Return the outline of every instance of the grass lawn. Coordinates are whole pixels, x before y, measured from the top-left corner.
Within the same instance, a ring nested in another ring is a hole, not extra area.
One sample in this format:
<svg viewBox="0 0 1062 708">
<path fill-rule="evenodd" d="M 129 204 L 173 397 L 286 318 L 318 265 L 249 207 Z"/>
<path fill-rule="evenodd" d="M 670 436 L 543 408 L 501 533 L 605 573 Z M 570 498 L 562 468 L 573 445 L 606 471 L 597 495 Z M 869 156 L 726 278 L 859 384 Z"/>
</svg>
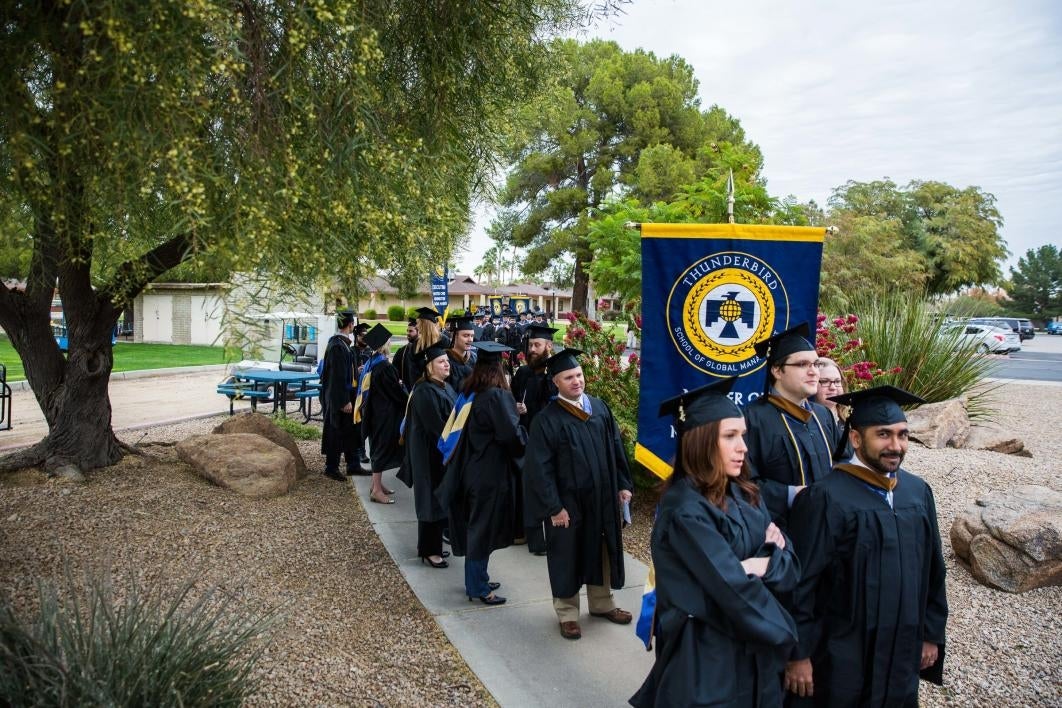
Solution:
<svg viewBox="0 0 1062 708">
<path fill-rule="evenodd" d="M 114 372 L 226 363 L 224 347 L 117 342 L 114 347 Z M 0 335 L 0 362 L 7 367 L 7 377 L 8 381 L 25 379 L 22 363 L 6 336 Z"/>
</svg>

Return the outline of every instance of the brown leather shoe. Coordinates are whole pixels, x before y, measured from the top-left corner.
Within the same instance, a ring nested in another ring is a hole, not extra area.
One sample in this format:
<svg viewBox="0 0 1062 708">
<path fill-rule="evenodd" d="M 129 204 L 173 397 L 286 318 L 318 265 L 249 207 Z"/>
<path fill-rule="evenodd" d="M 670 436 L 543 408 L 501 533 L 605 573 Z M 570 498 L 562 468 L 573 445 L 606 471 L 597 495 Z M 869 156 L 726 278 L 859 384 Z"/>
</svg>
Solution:
<svg viewBox="0 0 1062 708">
<path fill-rule="evenodd" d="M 581 638 L 581 630 L 578 622 L 572 621 L 568 622 L 560 622 L 559 624 L 561 636 L 566 639 L 573 640 L 577 640 Z"/>
<path fill-rule="evenodd" d="M 595 617 L 600 617 L 608 620 L 613 623 L 623 625 L 631 623 L 632 619 L 632 614 L 629 612 L 619 608 L 614 608 L 606 613 L 597 613 L 591 612 L 590 614 Z"/>
</svg>

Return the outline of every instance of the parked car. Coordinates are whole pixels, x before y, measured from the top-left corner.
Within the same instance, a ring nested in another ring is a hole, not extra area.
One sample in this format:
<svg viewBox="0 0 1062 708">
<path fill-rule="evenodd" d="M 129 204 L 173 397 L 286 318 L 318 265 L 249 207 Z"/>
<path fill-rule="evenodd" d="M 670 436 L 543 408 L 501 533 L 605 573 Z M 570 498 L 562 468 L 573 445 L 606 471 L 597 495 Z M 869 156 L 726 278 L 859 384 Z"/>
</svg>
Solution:
<svg viewBox="0 0 1062 708">
<path fill-rule="evenodd" d="M 983 353 L 1005 353 L 1021 351 L 1021 341 L 1019 335 L 1008 328 L 996 327 L 990 325 L 969 322 L 965 323 L 950 323 L 945 326 L 945 331 L 951 331 L 955 329 L 962 329 L 958 337 L 958 345 L 975 347 Z"/>
<path fill-rule="evenodd" d="M 1053 335 L 1057 335 L 1062 334 L 1062 322 L 1056 321 L 1050 321 L 1046 323 L 1045 330 L 1047 334 Z"/>
<path fill-rule="evenodd" d="M 968 322 L 979 324 L 985 324 L 1002 328 L 1008 329 L 1018 334 L 1021 340 L 1032 339 L 1034 335 L 1034 331 L 1031 322 L 1026 319 L 1007 317 L 986 317 L 984 318 L 971 318 Z"/>
</svg>

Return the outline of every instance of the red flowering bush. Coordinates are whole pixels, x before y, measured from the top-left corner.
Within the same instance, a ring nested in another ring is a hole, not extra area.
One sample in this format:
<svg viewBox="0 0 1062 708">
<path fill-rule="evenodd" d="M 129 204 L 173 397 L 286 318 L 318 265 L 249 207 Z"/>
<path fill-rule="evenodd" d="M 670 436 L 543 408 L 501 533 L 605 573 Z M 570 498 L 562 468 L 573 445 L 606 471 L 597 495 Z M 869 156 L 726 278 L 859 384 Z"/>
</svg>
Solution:
<svg viewBox="0 0 1062 708">
<path fill-rule="evenodd" d="M 604 400 L 617 420 L 629 460 L 633 460 L 633 450 L 637 429 L 637 411 L 639 394 L 640 358 L 635 352 L 625 357 L 626 345 L 625 339 L 617 339 L 616 330 L 622 338 L 622 331 L 603 327 L 600 323 L 578 313 L 568 313 L 570 324 L 564 337 L 564 345 L 585 352 L 580 358 L 588 393 Z"/>
<path fill-rule="evenodd" d="M 902 367 L 881 368 L 877 362 L 867 360 L 864 340 L 857 333 L 859 318 L 854 313 L 831 318 L 820 312 L 817 317 L 816 339 L 815 343 L 818 356 L 829 358 L 837 363 L 846 382 L 847 391 L 860 390 L 872 386 L 875 379 L 900 373 Z"/>
</svg>

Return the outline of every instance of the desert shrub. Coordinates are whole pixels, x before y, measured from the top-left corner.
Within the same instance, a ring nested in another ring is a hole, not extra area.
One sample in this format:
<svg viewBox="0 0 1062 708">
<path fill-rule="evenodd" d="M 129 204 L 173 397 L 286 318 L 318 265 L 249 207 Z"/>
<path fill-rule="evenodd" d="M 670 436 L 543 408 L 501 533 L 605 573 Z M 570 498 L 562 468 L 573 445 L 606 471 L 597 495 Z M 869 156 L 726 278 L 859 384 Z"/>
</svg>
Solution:
<svg viewBox="0 0 1062 708">
<path fill-rule="evenodd" d="M 231 601 L 210 591 L 194 599 L 190 580 L 173 592 L 145 589 L 135 585 L 117 594 L 107 575 L 87 575 L 85 584 L 78 586 L 68 572 L 62 595 L 51 585 L 39 584 L 39 611 L 26 618 L 16 613 L 7 597 L 0 601 L 0 705 L 64 706 L 239 706 L 257 687 L 250 674 L 266 644 L 265 639 L 276 619 L 275 612 L 255 617 L 238 615 Z"/>
<path fill-rule="evenodd" d="M 387 312 L 387 316 L 389 321 L 399 322 L 405 320 L 406 309 L 399 305 L 393 305 L 388 307 Z"/>
<path fill-rule="evenodd" d="M 278 427 L 292 435 L 295 439 L 308 440 L 320 439 L 322 434 L 321 429 L 303 423 L 278 413 L 272 416 L 272 422 Z"/>
<path fill-rule="evenodd" d="M 860 327 L 861 350 L 867 362 L 876 363 L 874 385 L 890 384 L 910 391 L 933 403 L 966 395 L 970 417 L 987 417 L 991 410 L 989 396 L 991 388 L 981 384 L 982 379 L 992 374 L 997 365 L 991 356 L 982 355 L 973 343 L 961 344 L 961 328 L 945 328 L 924 297 L 896 291 L 886 296 L 854 298 L 854 309 L 861 314 Z"/>
</svg>

